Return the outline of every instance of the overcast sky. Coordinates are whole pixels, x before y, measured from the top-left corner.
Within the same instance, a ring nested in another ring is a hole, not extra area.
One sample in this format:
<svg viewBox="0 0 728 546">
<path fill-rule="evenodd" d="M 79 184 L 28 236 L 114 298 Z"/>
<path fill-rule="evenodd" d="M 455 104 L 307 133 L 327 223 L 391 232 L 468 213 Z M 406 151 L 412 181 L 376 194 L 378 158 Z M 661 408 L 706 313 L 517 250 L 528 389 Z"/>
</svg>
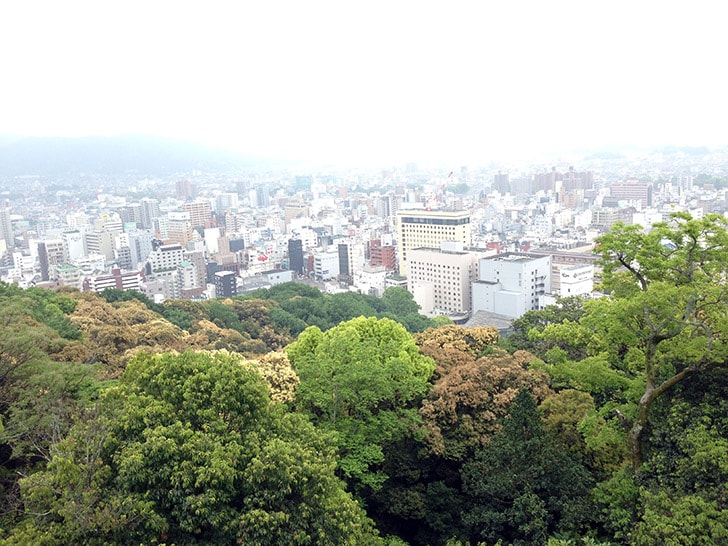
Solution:
<svg viewBox="0 0 728 546">
<path fill-rule="evenodd" d="M 719 2 L 654 1 L 550 1 L 406 2 L 402 1 L 318 2 L 314 0 L 213 2 L 20 0 L 3 2 L 0 11 L 0 134 L 73 136 L 136 133 L 181 137 L 217 144 L 245 152 L 295 158 L 343 160 L 381 159 L 404 161 L 434 158 L 471 162 L 581 148 L 632 145 L 715 145 L 728 143 L 728 74 L 725 67 L 725 7 Z"/>
</svg>

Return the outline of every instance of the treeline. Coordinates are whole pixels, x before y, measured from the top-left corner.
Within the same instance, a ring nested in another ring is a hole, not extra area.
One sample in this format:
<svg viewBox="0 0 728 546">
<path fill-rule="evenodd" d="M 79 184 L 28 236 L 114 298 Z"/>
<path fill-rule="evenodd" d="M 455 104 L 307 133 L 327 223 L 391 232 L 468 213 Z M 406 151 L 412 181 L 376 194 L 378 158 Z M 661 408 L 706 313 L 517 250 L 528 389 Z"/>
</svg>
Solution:
<svg viewBox="0 0 728 546">
<path fill-rule="evenodd" d="M 619 225 L 599 240 L 605 297 L 587 301 L 572 298 L 514 321 L 514 334 L 502 340 L 494 328 L 423 324 L 408 293 L 394 289 L 380 301 L 354 295 L 325 296 L 306 286 L 287 284 L 243 298 L 210 302 L 167 302 L 160 306 L 137 294 L 114 291 L 99 295 L 0 287 L 0 372 L 2 544 L 353 544 L 468 545 L 728 544 L 728 365 L 728 309 L 724 285 L 728 268 L 728 231 L 723 217 L 678 215 L 646 234 L 636 227 Z"/>
</svg>

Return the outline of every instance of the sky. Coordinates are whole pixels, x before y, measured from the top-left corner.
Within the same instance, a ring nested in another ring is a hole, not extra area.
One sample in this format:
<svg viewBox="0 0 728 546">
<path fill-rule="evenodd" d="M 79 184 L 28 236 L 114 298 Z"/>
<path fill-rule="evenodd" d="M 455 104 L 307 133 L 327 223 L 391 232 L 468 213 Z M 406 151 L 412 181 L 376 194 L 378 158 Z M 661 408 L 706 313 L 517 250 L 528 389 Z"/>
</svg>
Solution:
<svg viewBox="0 0 728 546">
<path fill-rule="evenodd" d="M 607 147 L 728 144 L 728 75 L 725 71 L 724 14 L 721 2 L 585 1 L 368 1 L 364 2 L 278 1 L 45 1 L 21 0 L 0 5 L 0 134 L 43 136 L 146 134 L 193 140 L 251 154 L 285 158 L 342 161 L 421 161 L 434 158 L 465 163 Z"/>
</svg>

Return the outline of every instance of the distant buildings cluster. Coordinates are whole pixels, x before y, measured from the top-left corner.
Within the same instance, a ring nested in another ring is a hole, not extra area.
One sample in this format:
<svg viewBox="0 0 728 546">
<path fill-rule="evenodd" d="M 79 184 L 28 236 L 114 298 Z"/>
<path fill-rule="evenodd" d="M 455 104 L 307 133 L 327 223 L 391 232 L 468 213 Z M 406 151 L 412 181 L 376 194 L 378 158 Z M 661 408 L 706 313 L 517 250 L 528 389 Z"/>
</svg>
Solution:
<svg viewBox="0 0 728 546">
<path fill-rule="evenodd" d="M 461 323 L 483 315 L 509 319 L 554 302 L 557 297 L 592 294 L 597 273 L 591 251 L 593 240 L 616 222 L 639 223 L 647 229 L 676 210 L 689 210 L 693 215 L 725 210 L 725 195 L 720 188 L 695 186 L 692 175 L 671 176 L 660 183 L 621 174 L 610 181 L 586 171 L 549 169 L 530 175 L 460 171 L 460 178 L 420 172 L 410 164 L 403 172 L 386 172 L 370 179 L 327 176 L 293 176 L 233 182 L 196 173 L 198 180 L 146 181 L 138 187 L 106 187 L 83 198 L 61 191 L 51 196 L 41 188 L 39 198 L 5 199 L 0 210 L 0 279 L 23 286 L 71 287 L 98 292 L 105 289 L 138 290 L 159 301 L 172 298 L 193 299 L 229 297 L 290 280 L 313 283 L 330 292 L 352 290 L 379 296 L 390 286 L 406 286 L 425 315 L 448 315 Z M 451 187 L 464 184 L 468 191 L 455 193 Z"/>
</svg>

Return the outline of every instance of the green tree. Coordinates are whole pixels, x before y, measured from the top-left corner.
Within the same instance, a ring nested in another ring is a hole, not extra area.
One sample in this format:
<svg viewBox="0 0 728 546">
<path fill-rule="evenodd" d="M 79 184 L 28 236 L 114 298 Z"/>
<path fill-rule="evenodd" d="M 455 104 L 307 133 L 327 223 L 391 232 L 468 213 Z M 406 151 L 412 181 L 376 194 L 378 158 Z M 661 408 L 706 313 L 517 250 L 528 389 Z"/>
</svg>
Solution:
<svg viewBox="0 0 728 546">
<path fill-rule="evenodd" d="M 419 305 L 415 302 L 412 294 L 404 288 L 393 286 L 386 289 L 382 296 L 383 312 L 393 317 L 404 316 L 411 314 L 417 314 L 419 311 Z"/>
<path fill-rule="evenodd" d="M 339 325 L 324 333 L 318 327 L 308 327 L 287 350 L 288 358 L 301 379 L 295 406 L 311 417 L 315 424 L 324 429 L 336 432 L 341 459 L 339 464 L 343 475 L 352 480 L 359 489 L 363 486 L 378 490 L 387 477 L 381 467 L 384 457 L 384 446 L 410 436 L 419 420 L 417 410 L 420 401 L 427 391 L 435 363 L 429 358 L 421 355 L 410 334 L 399 324 L 391 320 L 359 317 Z"/>
<path fill-rule="evenodd" d="M 728 294 L 725 283 L 728 272 L 728 221 L 723 217 L 711 214 L 696 219 L 685 213 L 677 213 L 666 223 L 655 224 L 648 234 L 638 226 L 615 225 L 612 231 L 598 239 L 598 249 L 601 256 L 604 288 L 610 296 L 590 305 L 582 324 L 600 334 L 616 351 L 621 367 L 640 375 L 644 381 L 644 390 L 638 402 L 629 434 L 633 468 L 639 469 L 643 461 L 643 436 L 648 425 L 653 404 L 670 389 L 690 376 L 725 363 L 728 353 L 725 333 L 728 326 Z"/>
<path fill-rule="evenodd" d="M 548 536 L 558 532 L 574 532 L 588 520 L 589 511 L 588 492 L 590 483 L 589 476 L 581 465 L 570 457 L 549 435 L 544 429 L 534 400 L 527 390 L 521 389 L 516 397 L 500 431 L 493 436 L 489 445 L 482 448 L 475 460 L 464 464 L 462 472 L 465 492 L 471 495 L 471 503 L 464 516 L 464 520 L 471 527 L 471 541 L 485 540 L 489 543 L 502 539 L 513 545 L 544 544 Z"/>
<path fill-rule="evenodd" d="M 73 429 L 45 470 L 22 481 L 27 517 L 8 539 L 7 544 L 137 544 L 141 543 L 214 544 L 375 544 L 379 541 L 371 523 L 334 474 L 336 459 L 331 439 L 317 431 L 303 416 L 285 413 L 283 406 L 269 403 L 266 384 L 252 368 L 223 353 L 140 355 L 129 364 L 117 387 L 109 388 L 93 411 Z"/>
</svg>

